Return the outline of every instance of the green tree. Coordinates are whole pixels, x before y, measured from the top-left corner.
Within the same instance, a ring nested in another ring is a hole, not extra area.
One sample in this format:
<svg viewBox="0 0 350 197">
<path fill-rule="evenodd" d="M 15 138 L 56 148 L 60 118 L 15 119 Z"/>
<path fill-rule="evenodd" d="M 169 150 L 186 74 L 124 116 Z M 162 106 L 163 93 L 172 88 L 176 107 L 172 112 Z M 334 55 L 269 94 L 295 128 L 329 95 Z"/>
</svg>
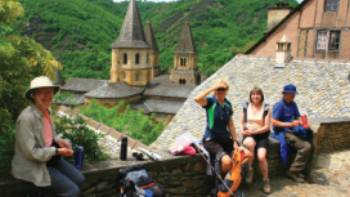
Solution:
<svg viewBox="0 0 350 197">
<path fill-rule="evenodd" d="M 27 103 L 23 95 L 31 79 L 36 76 L 41 75 L 47 75 L 53 77 L 55 69 L 61 69 L 62 65 L 56 61 L 52 54 L 32 39 L 18 34 L 12 25 L 15 19 L 23 14 L 23 8 L 17 0 L 0 0 L 0 85 L 0 132 L 1 136 L 0 141 L 0 167 L 9 167 L 9 160 L 12 156 L 14 136 L 14 122 L 20 111 L 24 108 Z"/>
</svg>

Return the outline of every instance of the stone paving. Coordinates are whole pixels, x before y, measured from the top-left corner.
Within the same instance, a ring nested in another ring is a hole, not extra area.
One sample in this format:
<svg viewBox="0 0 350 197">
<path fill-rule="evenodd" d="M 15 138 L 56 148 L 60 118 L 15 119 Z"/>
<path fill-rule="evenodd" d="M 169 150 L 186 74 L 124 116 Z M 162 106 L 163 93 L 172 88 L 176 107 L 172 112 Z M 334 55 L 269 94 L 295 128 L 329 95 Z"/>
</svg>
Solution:
<svg viewBox="0 0 350 197">
<path fill-rule="evenodd" d="M 290 180 L 286 178 L 282 177 L 278 178 L 274 178 L 271 182 L 273 188 L 273 192 L 268 196 L 275 197 L 350 197 L 350 151 L 344 151 L 336 153 L 328 154 L 322 154 L 318 156 L 315 163 L 315 167 L 311 174 L 311 179 L 312 183 L 297 184 Z M 262 193 L 258 189 L 260 184 L 256 184 L 253 186 L 245 188 L 247 197 L 258 197 L 267 196 Z"/>
<path fill-rule="evenodd" d="M 299 93 L 295 99 L 299 106 L 301 113 L 306 114 L 312 118 L 329 118 L 350 117 L 350 84 L 349 80 L 350 68 L 350 62 L 330 61 L 300 60 L 295 60 L 285 65 L 285 68 L 275 68 L 275 59 L 267 58 L 260 58 L 252 56 L 238 55 L 230 61 L 193 91 L 189 96 L 187 100 L 161 135 L 153 145 L 160 150 L 168 150 L 168 145 L 173 142 L 176 137 L 186 132 L 190 132 L 196 137 L 201 138 L 205 125 L 205 111 L 194 102 L 194 96 L 211 86 L 219 79 L 224 79 L 229 82 L 230 88 L 228 94 L 228 98 L 233 104 L 234 112 L 234 119 L 237 125 L 242 104 L 248 100 L 249 90 L 256 85 L 260 86 L 264 91 L 267 103 L 273 104 L 281 98 L 281 91 L 284 85 L 288 83 L 293 83 L 297 85 Z"/>
</svg>

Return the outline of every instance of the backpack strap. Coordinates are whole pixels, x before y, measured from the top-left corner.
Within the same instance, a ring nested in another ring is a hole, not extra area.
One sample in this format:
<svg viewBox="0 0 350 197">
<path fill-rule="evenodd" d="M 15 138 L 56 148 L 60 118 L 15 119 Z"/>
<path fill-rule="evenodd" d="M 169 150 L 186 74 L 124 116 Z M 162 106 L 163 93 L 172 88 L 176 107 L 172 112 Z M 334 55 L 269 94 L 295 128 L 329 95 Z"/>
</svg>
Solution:
<svg viewBox="0 0 350 197">
<path fill-rule="evenodd" d="M 217 101 L 215 101 L 212 106 L 208 109 L 208 113 L 209 127 L 210 130 L 213 129 L 214 123 L 215 117 L 214 119 L 216 104 L 217 106 L 216 102 Z"/>
<path fill-rule="evenodd" d="M 243 106 L 243 122 L 246 123 L 247 121 L 247 113 L 249 102 L 246 102 Z"/>
<path fill-rule="evenodd" d="M 264 104 L 264 108 L 263 117 L 263 121 L 268 114 L 269 112 L 269 104 Z"/>
</svg>

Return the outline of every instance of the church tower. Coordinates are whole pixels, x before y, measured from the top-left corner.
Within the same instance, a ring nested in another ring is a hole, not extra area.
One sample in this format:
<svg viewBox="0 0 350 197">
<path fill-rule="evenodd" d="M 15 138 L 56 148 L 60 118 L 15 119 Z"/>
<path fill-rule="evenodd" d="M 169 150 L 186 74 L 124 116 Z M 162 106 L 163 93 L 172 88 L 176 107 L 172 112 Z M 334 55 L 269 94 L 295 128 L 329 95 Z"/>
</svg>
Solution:
<svg viewBox="0 0 350 197">
<path fill-rule="evenodd" d="M 153 72 L 153 68 L 149 60 L 149 52 L 151 49 L 146 41 L 143 27 L 139 11 L 135 0 L 131 0 L 129 4 L 127 12 L 118 38 L 112 45 L 112 63 L 110 73 L 110 83 L 124 82 L 129 85 L 134 86 L 144 86 L 148 84 L 154 77 Z"/>
<path fill-rule="evenodd" d="M 200 82 L 200 75 L 197 69 L 196 49 L 194 43 L 191 29 L 189 23 L 185 22 L 182 30 L 180 39 L 177 46 L 175 50 L 174 59 L 174 66 L 170 74 L 170 80 L 176 83 L 183 85 L 187 84 L 194 85 L 198 85 Z"/>
<path fill-rule="evenodd" d="M 156 76 L 160 75 L 159 56 L 159 49 L 155 37 L 151 23 L 148 21 L 145 28 L 145 35 L 147 44 L 150 46 L 149 55 L 149 62 L 150 64 L 153 68 L 153 75 Z"/>
</svg>

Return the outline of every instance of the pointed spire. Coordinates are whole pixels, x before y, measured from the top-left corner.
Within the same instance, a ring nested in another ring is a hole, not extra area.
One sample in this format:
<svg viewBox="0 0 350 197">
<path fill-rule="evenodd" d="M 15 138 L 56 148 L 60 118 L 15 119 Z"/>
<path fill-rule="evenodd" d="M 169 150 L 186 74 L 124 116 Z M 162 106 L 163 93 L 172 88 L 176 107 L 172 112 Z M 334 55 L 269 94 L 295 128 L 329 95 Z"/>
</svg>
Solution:
<svg viewBox="0 0 350 197">
<path fill-rule="evenodd" d="M 56 78 L 54 83 L 57 85 L 63 86 L 65 83 L 64 79 L 60 70 L 56 70 L 55 75 Z"/>
<path fill-rule="evenodd" d="M 139 10 L 137 6 L 137 4 L 135 0 L 131 0 L 126 14 L 124 20 L 119 36 L 116 42 L 113 43 L 112 47 L 115 48 L 149 48 L 149 47 L 146 42 L 142 23 Z"/>
<path fill-rule="evenodd" d="M 153 33 L 153 28 L 150 22 L 148 21 L 146 26 L 145 29 L 145 35 L 147 44 L 149 45 L 151 49 L 158 52 L 159 50 L 156 39 L 155 38 L 154 31 Z"/>
<path fill-rule="evenodd" d="M 194 43 L 191 29 L 189 24 L 187 20 L 184 25 L 181 33 L 181 37 L 175 51 L 177 53 L 195 53 L 196 51 L 196 49 Z"/>
</svg>

